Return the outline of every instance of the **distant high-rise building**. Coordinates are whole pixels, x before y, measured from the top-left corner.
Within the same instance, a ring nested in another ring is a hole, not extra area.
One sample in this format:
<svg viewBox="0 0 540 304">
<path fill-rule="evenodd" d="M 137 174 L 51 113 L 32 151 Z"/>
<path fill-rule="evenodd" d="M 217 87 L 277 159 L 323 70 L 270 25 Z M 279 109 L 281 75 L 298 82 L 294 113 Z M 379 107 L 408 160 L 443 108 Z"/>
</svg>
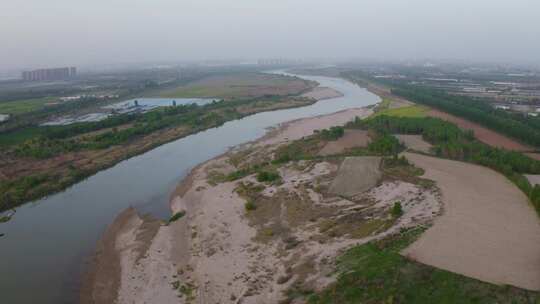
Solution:
<svg viewBox="0 0 540 304">
<path fill-rule="evenodd" d="M 76 76 L 77 72 L 75 67 L 63 67 L 65 68 L 42 69 L 30 71 L 24 71 L 22 74 L 22 79 L 26 81 L 40 81 L 59 80 L 72 78 Z"/>
<path fill-rule="evenodd" d="M 287 59 L 279 58 L 264 58 L 258 60 L 258 65 L 263 66 L 267 66 L 284 65 L 297 64 L 301 62 L 298 60 Z"/>
</svg>

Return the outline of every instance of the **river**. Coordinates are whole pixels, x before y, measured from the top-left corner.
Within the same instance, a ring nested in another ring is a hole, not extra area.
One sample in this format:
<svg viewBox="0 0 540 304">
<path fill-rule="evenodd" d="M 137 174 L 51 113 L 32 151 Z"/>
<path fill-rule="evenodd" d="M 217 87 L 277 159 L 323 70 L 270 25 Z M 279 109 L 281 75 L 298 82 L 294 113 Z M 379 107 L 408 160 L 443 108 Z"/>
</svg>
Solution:
<svg viewBox="0 0 540 304">
<path fill-rule="evenodd" d="M 170 194 L 181 180 L 196 165 L 224 153 L 230 147 L 256 139 L 265 134 L 267 128 L 289 120 L 331 113 L 350 108 L 372 105 L 380 101 L 378 97 L 350 82 L 337 78 L 317 76 L 300 76 L 303 78 L 319 82 L 321 86 L 330 87 L 343 93 L 343 97 L 323 100 L 306 107 L 259 113 L 245 118 L 228 122 L 221 126 L 192 135 L 161 146 L 143 154 L 121 162 L 113 167 L 100 172 L 60 193 L 19 207 L 12 220 L 0 225 L 0 233 L 6 233 L 0 240 L 0 302 L 5 303 L 76 303 L 78 299 L 79 280 L 99 238 L 118 213 L 129 206 L 134 206 L 141 213 L 149 212 L 162 218 L 169 218 L 168 200 Z"/>
</svg>

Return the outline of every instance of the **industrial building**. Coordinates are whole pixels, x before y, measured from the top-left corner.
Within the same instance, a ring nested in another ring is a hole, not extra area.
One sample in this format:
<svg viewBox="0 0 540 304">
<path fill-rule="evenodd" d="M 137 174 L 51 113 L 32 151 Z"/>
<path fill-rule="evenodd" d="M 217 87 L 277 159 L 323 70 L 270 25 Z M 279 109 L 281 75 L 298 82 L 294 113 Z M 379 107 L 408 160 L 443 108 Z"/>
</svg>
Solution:
<svg viewBox="0 0 540 304">
<path fill-rule="evenodd" d="M 58 80 L 67 79 L 75 77 L 77 72 L 75 67 L 65 67 L 63 68 L 41 69 L 30 71 L 24 71 L 22 74 L 22 79 L 26 81 L 41 81 Z"/>
</svg>

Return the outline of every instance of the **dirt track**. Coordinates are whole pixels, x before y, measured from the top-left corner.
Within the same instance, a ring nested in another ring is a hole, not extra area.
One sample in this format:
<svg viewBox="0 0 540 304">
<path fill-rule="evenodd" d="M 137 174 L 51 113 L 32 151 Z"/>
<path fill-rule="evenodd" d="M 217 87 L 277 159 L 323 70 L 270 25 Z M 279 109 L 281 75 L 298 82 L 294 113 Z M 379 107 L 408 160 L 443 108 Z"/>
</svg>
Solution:
<svg viewBox="0 0 540 304">
<path fill-rule="evenodd" d="M 336 141 L 330 141 L 319 151 L 319 155 L 328 155 L 337 154 L 342 152 L 347 149 L 355 147 L 367 147 L 371 140 L 366 130 L 354 130 L 346 129 L 344 135 Z"/>
<path fill-rule="evenodd" d="M 496 132 L 486 128 L 476 123 L 471 122 L 462 118 L 457 117 L 447 113 L 432 109 L 428 114 L 428 116 L 437 117 L 455 124 L 459 127 L 463 129 L 469 130 L 473 130 L 476 138 L 481 141 L 491 146 L 496 147 L 517 151 L 534 151 L 535 148 L 522 144 L 517 141 L 500 134 Z"/>
<path fill-rule="evenodd" d="M 436 181 L 442 192 L 445 212 L 423 236 L 402 253 L 406 256 L 423 263 L 496 284 L 507 284 L 531 290 L 540 290 L 540 220 L 524 194 L 503 176 L 487 168 L 465 163 L 409 153 L 405 153 L 406 157 L 416 165 L 426 170 L 425 177 Z"/>
<path fill-rule="evenodd" d="M 432 147 L 432 145 L 425 141 L 423 139 L 421 135 L 398 134 L 397 134 L 395 136 L 397 137 L 400 142 L 408 148 L 413 150 L 420 151 L 425 153 L 429 153 Z"/>
</svg>

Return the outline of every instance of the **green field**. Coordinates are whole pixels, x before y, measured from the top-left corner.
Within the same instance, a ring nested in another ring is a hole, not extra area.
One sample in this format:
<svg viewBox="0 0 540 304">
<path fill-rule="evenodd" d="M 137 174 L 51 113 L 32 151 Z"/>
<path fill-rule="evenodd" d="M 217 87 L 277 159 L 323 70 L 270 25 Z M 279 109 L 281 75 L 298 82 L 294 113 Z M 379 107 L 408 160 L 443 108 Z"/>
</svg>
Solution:
<svg viewBox="0 0 540 304">
<path fill-rule="evenodd" d="M 426 113 L 430 110 L 427 107 L 416 105 L 412 106 L 410 106 L 398 108 L 394 108 L 394 109 L 387 108 L 374 114 L 373 117 L 383 115 L 399 117 L 410 117 L 419 118 L 424 117 L 428 114 Z"/>
<path fill-rule="evenodd" d="M 28 99 L 24 100 L 8 101 L 4 102 L 0 101 L 0 114 L 10 114 L 15 115 L 35 111 L 40 109 L 44 107 L 48 103 L 53 102 L 58 99 L 54 97 L 44 97 L 42 98 Z"/>
<path fill-rule="evenodd" d="M 37 136 L 41 134 L 41 129 L 38 127 L 30 127 L 16 132 L 0 133 L 0 146 L 7 146 L 19 144 L 24 142 Z"/>
<path fill-rule="evenodd" d="M 339 258 L 338 262 L 339 276 L 337 282 L 329 287 L 321 293 L 308 295 L 308 303 L 313 304 L 341 303 L 339 304 L 356 303 L 453 303 L 465 304 L 470 303 L 540 303 L 540 294 L 508 286 L 499 286 L 481 282 L 473 279 L 411 261 L 400 255 L 399 252 L 415 240 L 421 232 L 419 228 L 383 240 L 362 245 L 352 248 Z M 306 294 L 306 291 L 302 292 L 296 291 L 296 294 Z"/>
<path fill-rule="evenodd" d="M 161 92 L 158 96 L 166 98 L 238 98 L 252 96 L 262 96 L 266 94 L 275 95 L 298 93 L 298 82 L 302 80 L 292 80 L 291 78 L 277 75 L 273 75 L 254 73 L 246 73 L 244 74 L 239 74 L 223 75 L 210 77 L 181 86 Z"/>
<path fill-rule="evenodd" d="M 204 86 L 190 85 L 176 88 L 173 90 L 167 91 L 160 94 L 160 97 L 169 98 L 209 98 L 207 97 L 223 98 L 229 96 L 238 94 L 239 89 L 230 87 L 214 87 Z"/>
</svg>

